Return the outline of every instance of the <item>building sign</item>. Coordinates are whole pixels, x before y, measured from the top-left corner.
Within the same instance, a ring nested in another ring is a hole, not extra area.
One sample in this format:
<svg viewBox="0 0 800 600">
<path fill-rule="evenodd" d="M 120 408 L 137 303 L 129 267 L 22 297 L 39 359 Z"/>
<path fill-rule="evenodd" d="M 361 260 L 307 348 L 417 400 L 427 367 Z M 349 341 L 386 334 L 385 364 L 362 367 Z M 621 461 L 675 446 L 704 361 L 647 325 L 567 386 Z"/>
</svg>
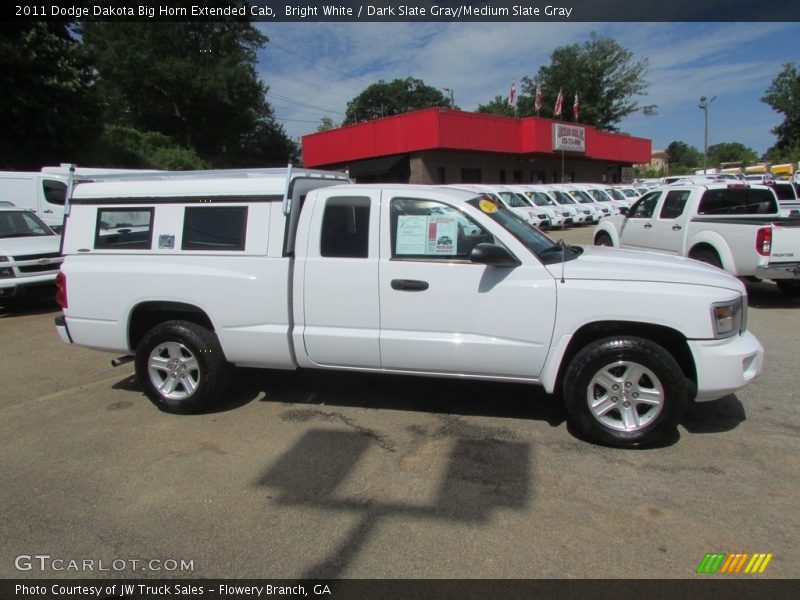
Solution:
<svg viewBox="0 0 800 600">
<path fill-rule="evenodd" d="M 553 123 L 553 151 L 559 150 L 577 152 L 585 152 L 585 128 L 578 126 L 562 123 Z"/>
<path fill-rule="evenodd" d="M 634 178 L 634 169 L 631 167 L 621 167 L 621 182 L 629 184 L 633 182 Z"/>
</svg>

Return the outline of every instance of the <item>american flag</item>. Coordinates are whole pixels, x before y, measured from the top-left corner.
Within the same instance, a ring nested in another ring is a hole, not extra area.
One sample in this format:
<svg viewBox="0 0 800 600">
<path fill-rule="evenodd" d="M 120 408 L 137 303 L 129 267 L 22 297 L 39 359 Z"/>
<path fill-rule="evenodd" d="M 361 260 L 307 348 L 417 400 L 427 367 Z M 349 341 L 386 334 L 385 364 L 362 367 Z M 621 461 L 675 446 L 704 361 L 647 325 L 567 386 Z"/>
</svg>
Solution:
<svg viewBox="0 0 800 600">
<path fill-rule="evenodd" d="M 542 106 L 543 102 L 543 97 L 540 83 L 537 85 L 535 97 L 535 109 L 538 114 Z"/>
<path fill-rule="evenodd" d="M 509 106 L 515 106 L 516 96 L 516 94 L 515 77 L 512 81 L 510 89 L 508 98 L 508 102 Z"/>
<path fill-rule="evenodd" d="M 555 105 L 554 112 L 554 117 L 560 117 L 562 113 L 563 95 L 562 89 L 560 87 L 558 94 Z"/>
<path fill-rule="evenodd" d="M 578 119 L 580 110 L 579 104 L 579 101 L 577 92 L 576 91 L 573 106 L 573 113 L 574 119 L 577 123 Z"/>
</svg>

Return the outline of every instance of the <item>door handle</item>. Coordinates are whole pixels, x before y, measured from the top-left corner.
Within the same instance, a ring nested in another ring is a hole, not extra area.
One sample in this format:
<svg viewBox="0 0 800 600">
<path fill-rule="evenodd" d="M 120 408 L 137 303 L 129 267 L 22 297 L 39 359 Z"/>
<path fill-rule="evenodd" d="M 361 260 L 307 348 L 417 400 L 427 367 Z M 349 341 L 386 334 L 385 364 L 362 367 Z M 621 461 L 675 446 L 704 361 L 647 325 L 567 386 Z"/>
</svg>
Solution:
<svg viewBox="0 0 800 600">
<path fill-rule="evenodd" d="M 650 223 L 645 223 L 643 227 L 647 229 L 652 228 L 652 224 Z"/>
<path fill-rule="evenodd" d="M 403 279 L 395 279 L 391 281 L 391 288 L 400 291 L 423 291 L 428 289 L 429 285 L 426 281 Z"/>
<path fill-rule="evenodd" d="M 683 228 L 679 225 L 673 225 L 672 228 L 672 230 L 677 231 L 682 229 Z"/>
<path fill-rule="evenodd" d="M 49 210 L 42 211 L 46 214 L 50 214 L 53 213 L 53 210 L 47 209 Z"/>
</svg>

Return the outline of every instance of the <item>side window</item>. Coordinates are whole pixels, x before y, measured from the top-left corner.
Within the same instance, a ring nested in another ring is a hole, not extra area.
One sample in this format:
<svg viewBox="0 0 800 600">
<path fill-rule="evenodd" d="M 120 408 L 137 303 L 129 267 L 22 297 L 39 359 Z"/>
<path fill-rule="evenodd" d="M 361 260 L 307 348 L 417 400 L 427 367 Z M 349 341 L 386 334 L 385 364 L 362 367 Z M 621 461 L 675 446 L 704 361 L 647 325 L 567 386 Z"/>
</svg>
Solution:
<svg viewBox="0 0 800 600">
<path fill-rule="evenodd" d="M 95 249 L 119 249 L 123 250 L 138 249 L 149 249 L 151 245 L 154 208 L 98 208 L 95 238 Z"/>
<path fill-rule="evenodd" d="M 184 219 L 181 250 L 208 250 L 239 251 L 244 250 L 248 208 L 244 207 L 217 206 L 209 207 L 186 207 L 184 211 Z"/>
<path fill-rule="evenodd" d="M 345 258 L 368 258 L 369 236 L 370 197 L 332 197 L 327 200 L 323 217 L 320 244 L 320 252 L 322 257 Z"/>
<path fill-rule="evenodd" d="M 706 191 L 701 199 L 698 210 L 698 214 L 709 215 L 744 215 L 767 214 L 778 212 L 778 205 L 774 193 L 770 190 L 746 188 L 726 189 L 727 188 Z"/>
<path fill-rule="evenodd" d="M 49 203 L 64 206 L 66 199 L 67 185 L 61 181 L 55 180 L 43 180 L 42 184 L 43 186 L 43 193 L 46 201 Z"/>
<path fill-rule="evenodd" d="M 397 259 L 468 260 L 473 247 L 479 243 L 492 242 L 494 237 L 458 209 L 439 202 L 416 199 L 396 198 L 391 201 L 391 226 L 392 258 Z"/>
<path fill-rule="evenodd" d="M 660 215 L 660 219 L 675 219 L 680 216 L 683 212 L 691 192 L 688 191 L 673 190 L 668 192 L 661 210 Z"/>
<path fill-rule="evenodd" d="M 661 192 L 653 192 L 646 195 L 634 204 L 628 214 L 628 218 L 651 218 L 654 213 L 656 205 L 661 194 Z"/>
</svg>

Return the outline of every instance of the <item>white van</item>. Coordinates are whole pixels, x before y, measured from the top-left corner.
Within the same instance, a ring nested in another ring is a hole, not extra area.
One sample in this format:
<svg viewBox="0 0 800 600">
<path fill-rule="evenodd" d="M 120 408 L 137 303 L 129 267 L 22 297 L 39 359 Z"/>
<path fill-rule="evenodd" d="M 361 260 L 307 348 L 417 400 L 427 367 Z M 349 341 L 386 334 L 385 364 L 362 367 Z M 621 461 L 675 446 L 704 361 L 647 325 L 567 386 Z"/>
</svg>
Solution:
<svg viewBox="0 0 800 600">
<path fill-rule="evenodd" d="M 67 186 L 67 177 L 58 175 L 46 174 L 39 172 L 10 172 L 0 172 L 0 202 L 7 202 L 18 208 L 28 209 L 36 213 L 48 226 L 57 231 L 62 227 Z"/>
<path fill-rule="evenodd" d="M 56 232 L 60 232 L 63 226 L 64 208 L 71 165 L 63 164 L 57 167 L 43 167 L 40 172 L 32 172 L 10 171 L 0 172 L 0 202 L 8 202 L 16 207 L 31 210 Z M 98 168 L 76 168 L 73 173 L 74 179 L 85 181 L 100 175 L 143 173 L 155 173 L 159 171 Z"/>
</svg>

